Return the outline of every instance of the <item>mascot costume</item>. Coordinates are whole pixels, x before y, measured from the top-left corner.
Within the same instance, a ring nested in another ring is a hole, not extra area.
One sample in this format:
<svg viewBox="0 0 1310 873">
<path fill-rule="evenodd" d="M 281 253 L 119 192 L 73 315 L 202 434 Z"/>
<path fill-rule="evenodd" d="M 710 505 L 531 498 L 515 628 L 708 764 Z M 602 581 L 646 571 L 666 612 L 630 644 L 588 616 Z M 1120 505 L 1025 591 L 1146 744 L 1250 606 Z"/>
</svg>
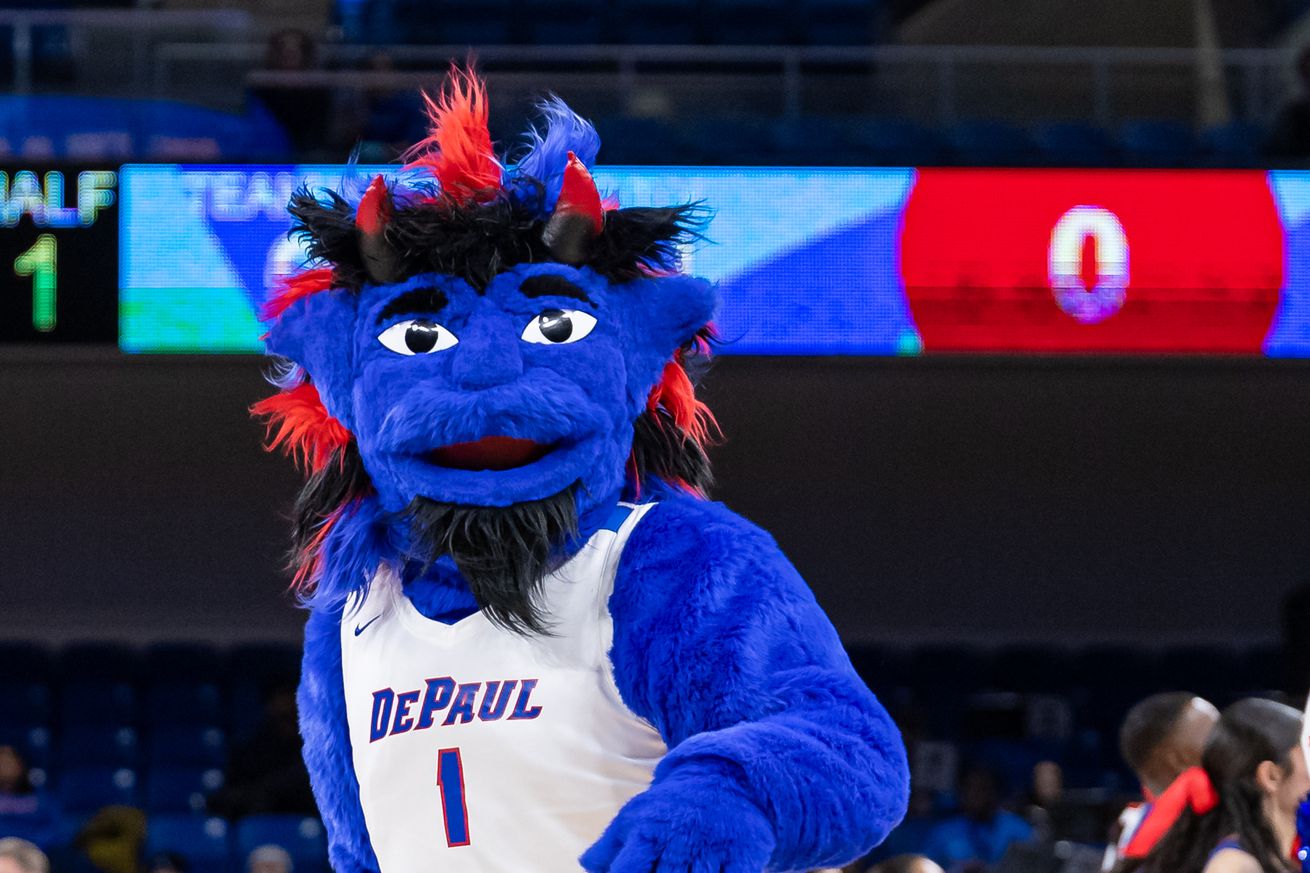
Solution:
<svg viewBox="0 0 1310 873">
<path fill-rule="evenodd" d="M 359 197 L 301 189 L 289 205 L 311 261 L 273 293 L 265 313 L 278 393 L 254 407 L 269 423 L 271 442 L 301 459 L 308 478 L 295 507 L 295 583 L 309 609 L 299 702 L 304 751 L 337 873 L 514 873 L 587 869 L 615 873 L 753 873 L 835 866 L 865 854 L 901 820 L 909 793 L 905 750 L 895 724 L 857 676 L 813 595 L 767 534 L 703 495 L 710 477 L 704 448 L 714 424 L 688 376 L 707 356 L 716 296 L 711 284 L 677 272 L 679 244 L 699 237 L 699 207 L 623 208 L 599 194 L 588 170 L 600 146 L 594 128 L 553 97 L 514 164 L 498 161 L 488 132 L 485 88 L 473 74 L 456 70 L 441 95 L 429 101 L 432 130 L 391 180 L 379 176 Z"/>
</svg>

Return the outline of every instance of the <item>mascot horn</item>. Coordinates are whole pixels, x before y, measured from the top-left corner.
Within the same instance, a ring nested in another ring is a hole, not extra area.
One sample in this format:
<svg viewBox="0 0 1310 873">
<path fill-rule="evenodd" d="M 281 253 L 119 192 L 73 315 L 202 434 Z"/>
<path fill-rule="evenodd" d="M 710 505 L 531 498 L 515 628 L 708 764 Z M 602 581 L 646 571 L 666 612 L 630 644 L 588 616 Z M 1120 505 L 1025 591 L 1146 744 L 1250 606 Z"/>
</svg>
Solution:
<svg viewBox="0 0 1310 873">
<path fill-rule="evenodd" d="M 375 178 L 356 203 L 341 194 L 301 189 L 289 206 L 311 262 L 274 292 L 265 312 L 280 392 L 254 407 L 268 422 L 271 440 L 302 461 L 308 478 L 295 506 L 294 583 L 309 610 L 299 702 L 305 754 L 337 873 L 588 871 L 684 873 L 806 870 L 848 862 L 880 842 L 905 812 L 908 780 L 905 751 L 896 726 L 853 671 L 834 630 L 799 576 L 766 533 L 704 496 L 711 477 L 704 448 L 715 425 L 687 374 L 706 359 L 716 298 L 709 283 L 677 272 L 679 246 L 698 237 L 703 213 L 694 205 L 625 209 L 599 194 L 589 171 L 600 145 L 593 127 L 552 97 L 516 163 L 501 163 L 491 145 L 484 85 L 470 73 L 455 70 L 441 95 L 428 101 L 433 130 L 392 178 Z"/>
</svg>

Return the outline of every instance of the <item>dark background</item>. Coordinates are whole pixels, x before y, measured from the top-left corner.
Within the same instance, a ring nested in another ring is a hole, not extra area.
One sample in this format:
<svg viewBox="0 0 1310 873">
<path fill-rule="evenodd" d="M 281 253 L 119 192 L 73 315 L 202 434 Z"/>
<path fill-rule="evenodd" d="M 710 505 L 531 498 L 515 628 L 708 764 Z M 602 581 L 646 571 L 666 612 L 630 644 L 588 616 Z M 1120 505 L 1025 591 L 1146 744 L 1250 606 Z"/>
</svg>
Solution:
<svg viewBox="0 0 1310 873">
<path fill-rule="evenodd" d="M 721 358 L 708 377 L 704 391 L 729 438 L 714 454 L 721 483 L 715 496 L 773 532 L 849 641 L 1264 641 L 1277 637 L 1279 600 L 1310 575 L 1310 366 L 1268 361 L 1187 361 Z M 49 638 L 297 638 L 302 615 L 291 606 L 280 564 L 286 536 L 284 516 L 299 480 L 288 460 L 261 451 L 262 430 L 246 416 L 247 405 L 268 393 L 257 357 L 125 358 L 110 350 L 8 350 L 0 360 L 0 392 L 8 411 L 0 420 L 0 582 L 5 610 L 0 636 Z"/>
</svg>

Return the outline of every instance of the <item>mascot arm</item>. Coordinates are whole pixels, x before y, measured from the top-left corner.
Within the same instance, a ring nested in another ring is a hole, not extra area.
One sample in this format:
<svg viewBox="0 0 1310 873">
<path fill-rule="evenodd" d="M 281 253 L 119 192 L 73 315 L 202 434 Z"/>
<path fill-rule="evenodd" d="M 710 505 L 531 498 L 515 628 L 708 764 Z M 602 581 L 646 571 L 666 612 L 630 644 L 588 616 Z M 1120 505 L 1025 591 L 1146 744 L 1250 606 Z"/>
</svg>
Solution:
<svg viewBox="0 0 1310 873">
<path fill-rule="evenodd" d="M 670 750 L 655 771 L 653 786 L 627 804 L 583 861 L 589 870 L 625 873 L 630 870 L 805 870 L 844 863 L 869 851 L 902 819 L 908 800 L 908 770 L 903 740 L 887 713 L 855 673 L 832 626 L 807 587 L 768 534 L 718 505 L 674 496 L 653 509 L 635 529 L 623 556 L 611 606 L 615 627 L 612 658 L 616 683 L 627 705 L 658 728 Z"/>
<path fill-rule="evenodd" d="M 340 638 L 340 612 L 316 608 L 306 624 L 304 653 L 298 703 L 304 755 L 316 801 L 327 832 L 330 864 L 335 873 L 376 873 L 379 867 L 370 843 L 359 798 L 359 788 L 354 770 L 345 705 Z"/>
</svg>

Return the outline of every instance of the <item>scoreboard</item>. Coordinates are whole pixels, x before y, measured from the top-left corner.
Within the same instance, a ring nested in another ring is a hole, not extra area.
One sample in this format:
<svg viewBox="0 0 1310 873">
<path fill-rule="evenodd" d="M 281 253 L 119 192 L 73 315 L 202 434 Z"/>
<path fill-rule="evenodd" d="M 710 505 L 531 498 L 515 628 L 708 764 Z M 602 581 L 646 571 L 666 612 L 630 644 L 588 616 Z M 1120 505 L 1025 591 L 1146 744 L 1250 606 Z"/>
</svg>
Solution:
<svg viewBox="0 0 1310 873">
<path fill-rule="evenodd" d="M 0 342 L 113 342 L 117 341 L 118 253 L 118 168 L 47 168 L 27 166 L 0 169 L 0 288 Z"/>
<path fill-rule="evenodd" d="M 717 283 L 724 303 L 716 319 L 724 354 L 797 355 L 1041 354 L 1310 356 L 1310 172 L 902 168 L 790 168 L 598 167 L 597 183 L 628 206 L 703 201 L 715 211 L 708 240 L 684 250 L 684 268 Z M 127 353 L 260 353 L 262 329 L 257 314 L 275 279 L 303 265 L 305 254 L 289 233 L 285 202 L 301 183 L 355 194 L 374 175 L 397 167 L 201 165 L 129 165 L 111 168 L 10 167 L 0 171 L 0 270 L 5 275 L 0 342 L 115 342 Z"/>
</svg>

